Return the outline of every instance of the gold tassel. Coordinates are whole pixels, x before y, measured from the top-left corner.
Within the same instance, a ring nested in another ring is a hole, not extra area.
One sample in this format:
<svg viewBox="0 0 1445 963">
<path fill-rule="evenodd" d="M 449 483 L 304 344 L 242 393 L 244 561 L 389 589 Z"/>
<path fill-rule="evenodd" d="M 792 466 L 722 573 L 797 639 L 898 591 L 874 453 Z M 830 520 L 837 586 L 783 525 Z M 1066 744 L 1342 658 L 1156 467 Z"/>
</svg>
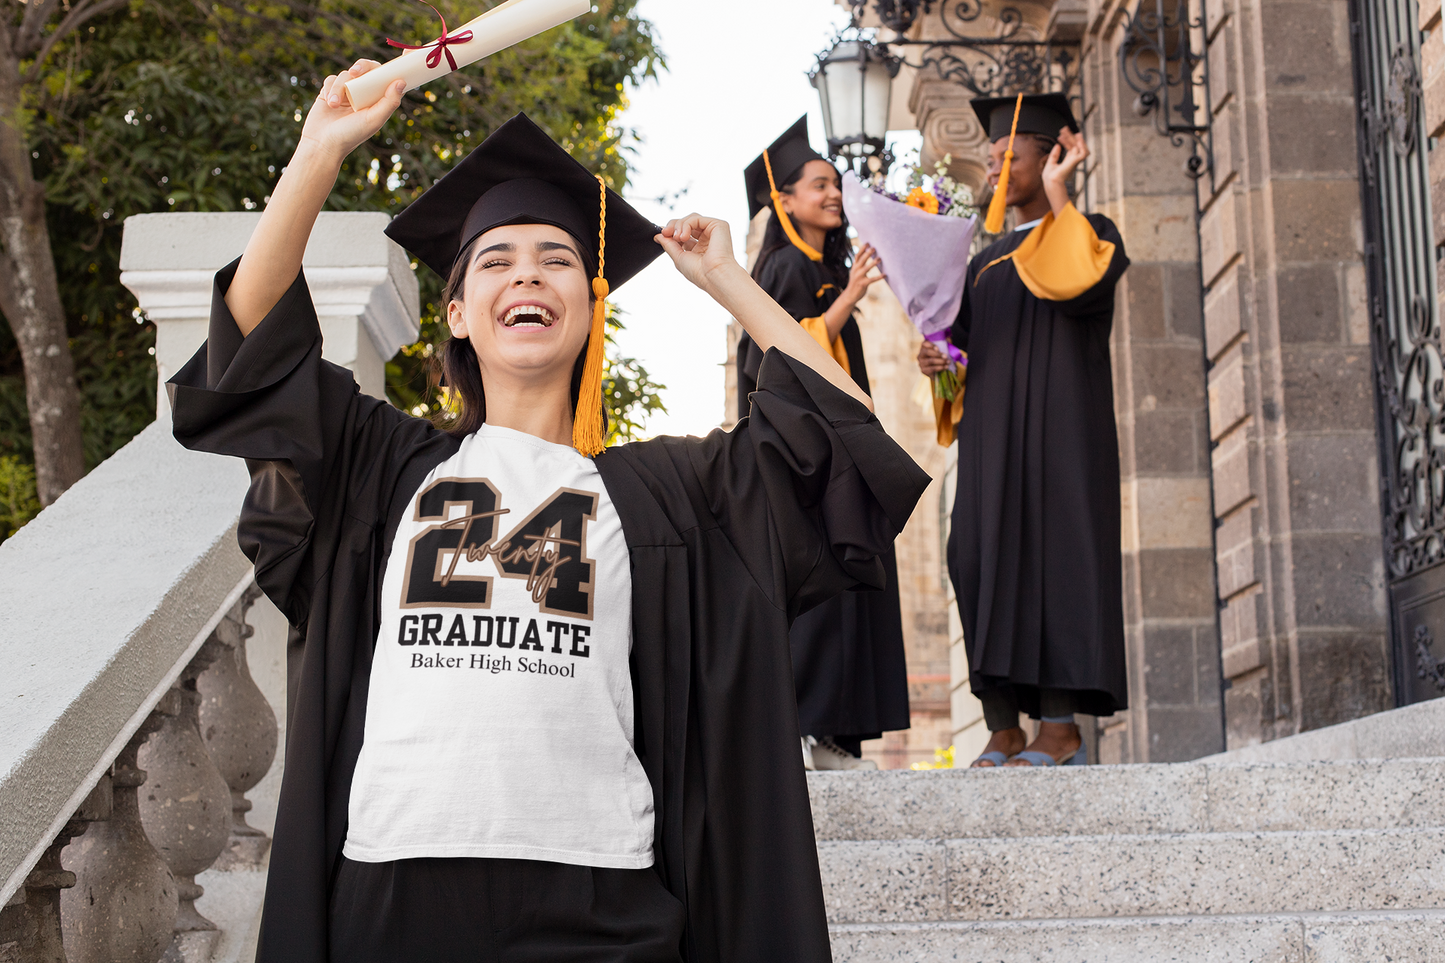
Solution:
<svg viewBox="0 0 1445 963">
<path fill-rule="evenodd" d="M 822 254 L 804 241 L 800 236 L 780 203 L 780 192 L 777 188 L 770 160 L 769 150 L 765 149 L 763 155 L 766 170 L 770 186 L 770 195 L 775 214 L 779 220 L 786 235 L 792 244 L 805 254 L 809 259 L 815 262 L 820 262 L 824 259 Z"/>
<path fill-rule="evenodd" d="M 1014 140 L 1024 94 L 1020 93 L 1017 99 L 1008 143 L 998 183 L 990 203 L 985 223 L 985 231 L 990 234 L 999 234 L 1003 231 L 1007 204 L 1006 198 L 1011 169 L 1011 162 L 1014 156 Z"/>
<path fill-rule="evenodd" d="M 573 447 L 585 457 L 594 457 L 606 448 L 603 424 L 602 375 L 604 354 L 606 301 L 611 289 L 604 277 L 605 259 L 606 203 L 606 183 L 598 176 L 601 193 L 601 210 L 598 253 L 598 272 L 592 283 L 595 302 L 587 351 L 574 418 Z"/>
</svg>

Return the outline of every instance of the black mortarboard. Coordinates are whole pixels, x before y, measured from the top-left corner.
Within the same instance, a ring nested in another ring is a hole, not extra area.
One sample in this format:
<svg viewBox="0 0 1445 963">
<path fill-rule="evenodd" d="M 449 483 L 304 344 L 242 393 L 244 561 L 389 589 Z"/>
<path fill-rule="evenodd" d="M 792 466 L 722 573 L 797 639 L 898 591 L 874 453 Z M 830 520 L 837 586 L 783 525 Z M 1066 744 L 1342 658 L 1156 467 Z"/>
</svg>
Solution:
<svg viewBox="0 0 1445 963">
<path fill-rule="evenodd" d="M 767 166 L 771 163 L 773 180 L 779 189 L 810 161 L 825 159 L 811 147 L 808 140 L 806 114 L 768 147 L 766 159 L 761 154 L 745 169 L 745 182 L 748 195 L 750 220 L 763 209 L 771 205 L 771 187 Z"/>
<path fill-rule="evenodd" d="M 1019 112 L 1017 132 L 1021 134 L 1039 134 L 1056 139 L 1060 130 L 1065 127 L 1075 133 L 1079 133 L 1079 127 L 1073 115 L 1068 97 L 1061 93 L 1025 94 Z M 991 142 L 1009 137 L 1017 96 L 1012 96 L 974 99 L 970 103 Z"/>
<path fill-rule="evenodd" d="M 462 247 L 484 232 L 506 224 L 539 223 L 554 225 L 575 237 L 595 268 L 598 256 L 601 192 L 598 180 L 525 115 L 520 113 L 501 126 L 389 223 L 385 233 L 445 279 Z M 604 276 L 614 291 L 663 253 L 653 237 L 661 230 L 610 189 L 606 191 L 606 240 Z"/>
<path fill-rule="evenodd" d="M 609 190 L 524 114 L 518 114 L 500 127 L 388 224 L 385 233 L 442 277 L 447 279 L 461 250 L 476 237 L 494 228 L 511 224 L 549 224 L 572 234 L 592 263 L 595 304 L 573 425 L 573 446 L 585 456 L 591 457 L 605 448 L 605 419 L 601 392 L 607 295 L 649 265 L 663 251 L 653 238 L 661 231 L 614 192 Z M 600 230 L 605 215 L 605 239 Z"/>
</svg>

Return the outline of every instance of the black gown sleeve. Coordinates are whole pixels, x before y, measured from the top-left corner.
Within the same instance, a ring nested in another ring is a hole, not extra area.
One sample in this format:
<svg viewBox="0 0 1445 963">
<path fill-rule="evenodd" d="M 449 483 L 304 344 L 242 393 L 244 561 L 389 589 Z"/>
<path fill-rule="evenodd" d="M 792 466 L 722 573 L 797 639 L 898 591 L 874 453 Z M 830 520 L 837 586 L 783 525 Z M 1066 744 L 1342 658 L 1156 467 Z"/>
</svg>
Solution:
<svg viewBox="0 0 1445 963">
<path fill-rule="evenodd" d="M 885 588 L 884 558 L 931 479 L 886 433 L 873 413 L 807 366 L 774 349 L 765 354 L 750 417 L 730 432 L 715 431 L 704 438 L 661 438 L 628 446 L 644 463 L 667 459 L 672 467 L 651 473 L 683 478 L 697 517 L 721 531 L 758 583 L 790 619 L 841 592 L 860 587 Z"/>
<path fill-rule="evenodd" d="M 255 565 L 257 583 L 295 626 L 304 625 L 310 606 L 310 588 L 330 563 L 330 554 L 314 551 L 318 524 L 325 512 L 362 519 L 377 527 L 385 523 L 385 504 L 371 504 L 389 489 L 377 477 L 395 473 L 406 454 L 434 428 L 360 392 L 351 371 L 321 359 L 323 337 L 303 273 L 250 335 L 243 338 L 223 298 L 240 260 L 217 273 L 207 341 L 167 385 L 173 416 L 174 436 L 186 448 L 245 458 L 252 477 L 237 529 L 241 549 Z"/>
</svg>

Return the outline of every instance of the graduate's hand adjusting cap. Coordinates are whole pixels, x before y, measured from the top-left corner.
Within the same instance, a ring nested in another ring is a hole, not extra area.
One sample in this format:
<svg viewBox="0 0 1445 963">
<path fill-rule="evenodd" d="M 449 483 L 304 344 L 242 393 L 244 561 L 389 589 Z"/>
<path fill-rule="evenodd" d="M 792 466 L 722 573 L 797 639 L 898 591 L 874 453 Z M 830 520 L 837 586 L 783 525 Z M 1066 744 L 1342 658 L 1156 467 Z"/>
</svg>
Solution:
<svg viewBox="0 0 1445 963">
<path fill-rule="evenodd" d="M 745 170 L 745 182 L 748 195 L 750 220 L 765 208 L 772 206 L 771 193 L 774 184 L 770 182 L 768 167 L 770 162 L 773 180 L 779 189 L 812 160 L 826 160 L 811 147 L 808 140 L 807 119 L 805 114 L 783 134 L 771 144 L 764 155 L 759 155 Z"/>
<path fill-rule="evenodd" d="M 581 454 L 591 457 L 605 448 L 604 418 L 601 388 L 606 297 L 663 253 L 654 238 L 661 231 L 574 159 L 524 114 L 518 114 L 499 128 L 392 221 L 384 232 L 442 277 L 448 278 L 462 249 L 492 228 L 515 224 L 549 224 L 569 233 L 592 263 L 595 304 L 574 419 L 573 445 Z"/>
<path fill-rule="evenodd" d="M 598 179 L 571 156 L 524 114 L 518 114 L 501 126 L 388 224 L 385 233 L 446 280 L 460 251 L 476 237 L 496 227 L 511 224 L 541 223 L 556 226 L 572 235 L 596 267 L 602 218 Z M 636 211 L 620 195 L 606 190 L 606 280 L 614 291 L 663 253 L 653 238 L 661 229 Z"/>
<path fill-rule="evenodd" d="M 1073 115 L 1068 97 L 1060 93 L 1028 94 L 1023 96 L 1018 118 L 1017 134 L 1038 134 L 1057 139 L 1060 130 L 1066 127 L 1073 133 L 1078 133 L 1080 128 Z M 969 102 L 991 142 L 1009 137 L 1017 96 L 978 98 Z"/>
</svg>

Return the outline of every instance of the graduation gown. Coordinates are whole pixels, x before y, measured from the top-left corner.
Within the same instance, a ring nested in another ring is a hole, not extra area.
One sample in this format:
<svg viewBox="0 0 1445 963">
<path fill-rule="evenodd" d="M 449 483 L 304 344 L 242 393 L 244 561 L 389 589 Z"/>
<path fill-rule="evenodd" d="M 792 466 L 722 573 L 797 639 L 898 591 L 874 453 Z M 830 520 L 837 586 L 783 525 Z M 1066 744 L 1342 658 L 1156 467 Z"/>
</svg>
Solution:
<svg viewBox="0 0 1445 963">
<path fill-rule="evenodd" d="M 843 737 L 848 740 L 878 738 L 883 732 L 910 728 L 910 714 L 895 555 L 890 545 L 883 559 L 888 582 L 882 592 L 868 590 L 846 593 L 824 602 L 797 619 L 790 633 L 794 678 L 801 729 L 807 735 Z M 858 323 L 850 316 L 835 342 L 829 343 L 821 318 L 841 292 L 821 265 L 790 244 L 770 254 L 758 273 L 758 284 L 833 353 L 863 391 L 870 391 Z M 755 391 L 762 353 L 745 333 L 737 351 L 739 419 L 747 416 L 750 392 Z"/>
<path fill-rule="evenodd" d="M 964 632 L 973 692 L 1012 683 L 1024 712 L 1039 713 L 1039 687 L 1074 690 L 1080 712 L 1106 716 L 1127 707 L 1120 542 L 1120 478 L 1109 346 L 1116 283 L 1129 263 L 1117 227 L 1105 216 L 1081 214 L 1070 205 L 1056 222 L 1052 214 L 1031 231 L 1010 232 L 973 258 L 968 268 L 966 296 L 950 336 L 953 344 L 968 353 L 968 384 L 958 435 L 958 473 L 948 558 Z"/>
<path fill-rule="evenodd" d="M 655 872 L 688 910 L 684 954 L 688 962 L 830 960 L 822 893 L 784 638 L 791 617 L 820 600 L 859 584 L 885 585 L 882 556 L 905 521 L 928 479 L 862 406 L 802 364 L 771 351 L 761 367 L 752 417 L 730 432 L 689 439 L 663 438 L 608 450 L 595 459 L 621 520 L 631 560 L 636 751 L 652 785 L 655 807 Z M 218 273 L 208 341 L 169 384 L 176 436 L 186 447 L 246 458 L 252 477 L 237 535 L 261 586 L 293 625 L 286 761 L 274 836 L 258 955 L 259 963 L 326 962 L 329 892 L 346 834 L 350 785 L 361 745 L 384 569 L 399 520 L 427 472 L 457 450 L 458 440 L 359 391 L 350 372 L 322 360 L 320 328 L 303 276 L 250 335 L 243 340 L 223 301 L 235 264 Z M 472 819 L 473 813 L 427 813 L 430 819 Z"/>
</svg>

